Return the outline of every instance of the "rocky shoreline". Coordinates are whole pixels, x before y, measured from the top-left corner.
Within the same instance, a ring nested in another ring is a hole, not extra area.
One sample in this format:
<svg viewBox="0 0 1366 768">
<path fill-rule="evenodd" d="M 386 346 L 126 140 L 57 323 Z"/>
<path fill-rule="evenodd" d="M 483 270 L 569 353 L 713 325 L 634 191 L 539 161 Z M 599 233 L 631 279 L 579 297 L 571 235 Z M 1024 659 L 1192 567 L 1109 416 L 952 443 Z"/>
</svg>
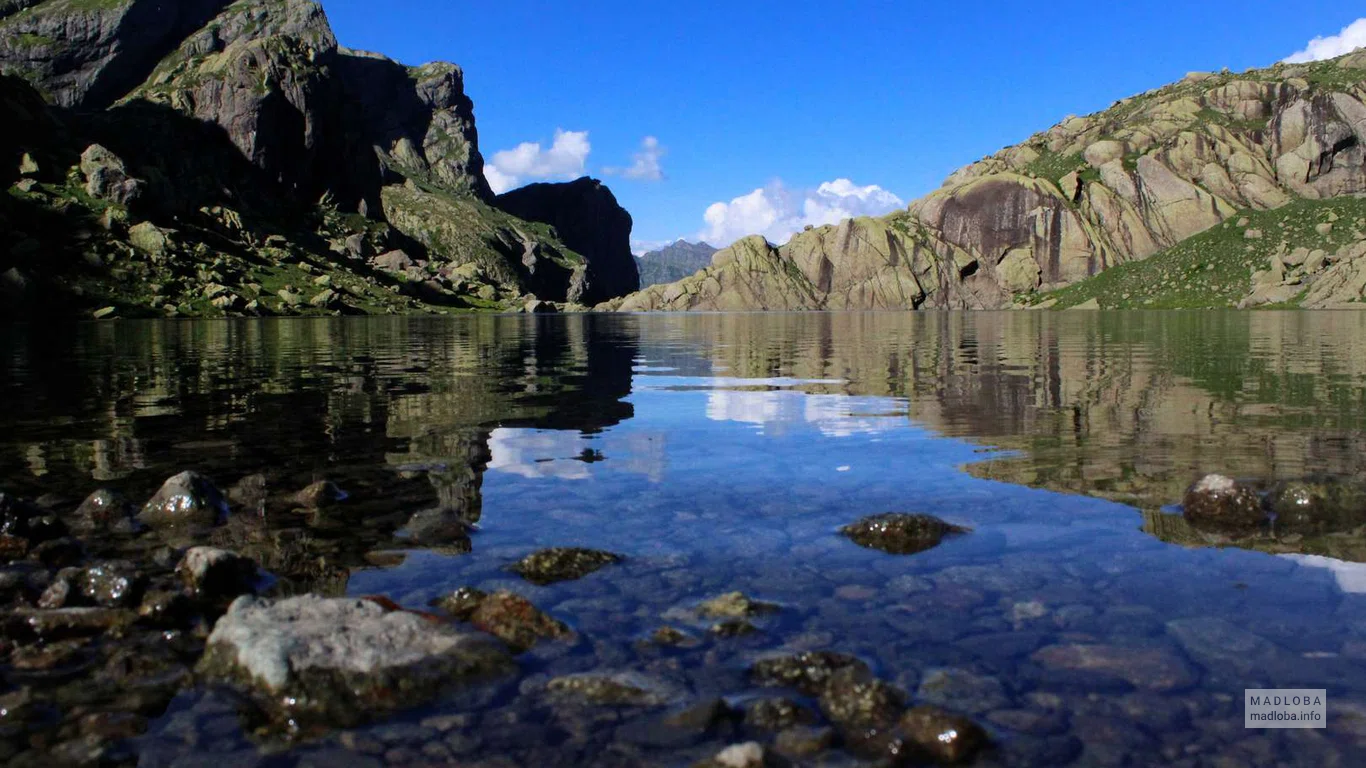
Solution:
<svg viewBox="0 0 1366 768">
<path fill-rule="evenodd" d="M 577 645 L 586 639 L 515 591 L 462 588 L 432 602 L 433 612 L 403 608 L 384 596 L 332 597 L 292 589 L 303 582 L 297 573 L 272 574 L 251 558 L 212 544 L 217 533 L 273 515 L 315 513 L 346 502 L 347 495 L 327 480 L 272 498 L 259 476 L 247 477 L 224 493 L 203 475 L 187 471 L 169 478 L 151 499 L 137 507 L 112 489 L 98 489 L 77 506 L 49 496 L 30 501 L 0 494 L 0 594 L 7 603 L 0 642 L 15 688 L 0 696 L 0 748 L 11 765 L 136 763 L 138 737 L 180 692 L 197 687 L 227 686 L 244 729 L 267 745 L 309 743 L 341 728 L 369 723 L 459 690 L 520 677 L 518 656 L 545 644 Z M 647 671 L 601 670 L 555 677 L 532 686 L 535 695 L 574 709 L 611 707 L 637 723 L 645 741 L 665 746 L 703 739 L 734 743 L 698 765 L 729 768 L 782 765 L 836 749 L 894 764 L 960 763 L 989 747 L 989 732 L 966 716 L 914 697 L 882 679 L 857 658 L 831 650 L 765 656 L 748 671 L 751 684 L 787 696 L 693 701 Z M 735 591 L 677 609 L 643 642 L 663 650 L 746 637 L 785 609 Z M 891 553 L 919 553 L 967 530 L 921 515 L 882 514 L 850 525 L 843 532 L 858 544 Z M 583 578 L 626 561 L 622 555 L 579 547 L 536 550 L 507 568 L 532 586 Z M 448 521 L 447 530 L 470 534 L 470 521 Z"/>
</svg>

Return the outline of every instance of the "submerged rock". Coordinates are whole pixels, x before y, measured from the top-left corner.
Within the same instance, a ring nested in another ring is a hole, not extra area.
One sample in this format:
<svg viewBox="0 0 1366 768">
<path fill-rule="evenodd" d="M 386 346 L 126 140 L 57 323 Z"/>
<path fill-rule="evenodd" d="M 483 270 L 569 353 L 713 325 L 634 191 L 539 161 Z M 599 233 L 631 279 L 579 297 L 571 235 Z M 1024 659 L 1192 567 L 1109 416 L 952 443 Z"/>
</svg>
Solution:
<svg viewBox="0 0 1366 768">
<path fill-rule="evenodd" d="M 864 518 L 841 529 L 842 533 L 860 546 L 883 551 L 892 554 L 913 554 L 925 551 L 939 545 L 946 536 L 968 533 L 970 529 L 950 524 L 935 517 L 920 514 L 886 513 Z"/>
<path fill-rule="evenodd" d="M 486 592 L 466 586 L 459 588 L 450 594 L 436 600 L 432 604 L 441 608 L 460 620 L 469 620 L 477 608 L 489 596 Z"/>
<path fill-rule="evenodd" d="M 552 679 L 547 685 L 547 691 L 553 694 L 570 697 L 599 705 L 612 706 L 657 706 L 665 704 L 671 698 L 657 682 L 633 673 L 603 674 L 590 673 L 569 675 Z"/>
<path fill-rule="evenodd" d="M 106 607 L 130 607 L 138 604 L 146 587 L 147 579 L 130 561 L 115 560 L 94 564 L 85 569 L 79 582 L 81 594 L 87 602 Z"/>
<path fill-rule="evenodd" d="M 227 517 L 227 506 L 221 494 L 209 479 L 195 472 L 187 470 L 168 479 L 138 515 L 138 520 L 146 525 L 157 528 L 186 527 L 207 527 L 221 524 Z"/>
<path fill-rule="evenodd" d="M 750 728 L 767 731 L 780 731 L 794 726 L 815 724 L 818 718 L 812 710 L 798 702 L 785 698 L 760 698 L 744 705 L 744 725 Z"/>
<path fill-rule="evenodd" d="M 293 496 L 294 503 L 306 509 L 318 509 L 347 499 L 347 494 L 332 482 L 325 480 L 321 480 L 311 484 Z"/>
<path fill-rule="evenodd" d="M 699 615 L 712 618 L 733 618 L 738 619 L 779 612 L 780 607 L 775 604 L 755 600 L 737 591 L 718 596 L 706 601 L 699 605 L 698 610 Z"/>
<path fill-rule="evenodd" d="M 995 678 L 975 674 L 967 670 L 954 668 L 934 669 L 925 674 L 916 693 L 919 700 L 929 703 L 952 707 L 964 711 L 978 714 L 1007 707 L 1012 703 L 1001 682 Z"/>
<path fill-rule="evenodd" d="M 78 564 L 85 558 L 85 548 L 81 541 L 73 537 L 63 537 L 45 541 L 31 548 L 28 553 L 29 558 L 37 561 L 50 568 L 62 568 Z"/>
<path fill-rule="evenodd" d="M 1273 487 L 1266 500 L 1267 506 L 1274 515 L 1276 531 L 1282 533 L 1324 533 L 1349 530 L 1366 523 L 1366 483 L 1354 478 L 1345 479 L 1331 478 L 1308 478 L 1284 481 Z"/>
<path fill-rule="evenodd" d="M 898 730 L 914 747 L 913 752 L 920 751 L 938 763 L 957 764 L 968 761 L 989 744 L 989 737 L 983 728 L 968 718 L 933 706 L 917 706 L 906 712 L 898 721 Z"/>
<path fill-rule="evenodd" d="M 507 591 L 498 591 L 486 596 L 469 614 L 469 620 L 474 626 L 501 639 L 517 652 L 524 652 L 542 640 L 549 639 L 553 640 L 570 639 L 575 635 L 568 626 L 543 612 L 525 598 Z"/>
<path fill-rule="evenodd" d="M 265 515 L 266 489 L 266 483 L 264 474 L 250 474 L 238 481 L 228 489 L 228 500 L 242 511 L 257 515 Z"/>
<path fill-rule="evenodd" d="M 190 598 L 181 591 L 153 590 L 145 594 L 138 609 L 139 617 L 155 626 L 168 627 L 182 626 L 188 622 L 195 609 Z"/>
<path fill-rule="evenodd" d="M 0 548 L 0 553 L 8 559 L 17 559 L 23 557 L 30 547 L 47 540 L 63 537 L 67 534 L 67 528 L 62 522 L 31 502 L 0 491 L 0 535 L 8 539 Z"/>
<path fill-rule="evenodd" d="M 1098 672 L 1120 678 L 1139 688 L 1158 691 L 1175 691 L 1189 688 L 1199 679 L 1188 663 L 1176 652 L 1159 647 L 1135 647 L 1095 644 L 1059 644 L 1045 647 L 1035 652 L 1031 658 L 1037 663 L 1049 668 Z"/>
<path fill-rule="evenodd" d="M 835 744 L 835 733 L 833 729 L 825 726 L 794 726 L 783 730 L 776 734 L 773 742 L 774 750 L 782 755 L 794 757 L 810 757 L 828 750 Z"/>
<path fill-rule="evenodd" d="M 693 768 L 771 768 L 785 763 L 774 760 L 775 756 L 769 755 L 761 744 L 757 742 L 747 742 L 728 746 L 713 757 L 695 764 Z"/>
<path fill-rule="evenodd" d="M 870 675 L 864 670 L 849 666 L 831 675 L 819 697 L 820 708 L 829 720 L 841 729 L 847 740 L 854 741 L 872 738 L 892 727 L 905 708 L 905 694 L 895 687 Z"/>
<path fill-rule="evenodd" d="M 1254 489 L 1231 478 L 1217 474 L 1209 474 L 1200 479 L 1188 489 L 1183 498 L 1183 512 L 1185 519 L 1195 525 L 1231 529 L 1245 529 L 1254 528 L 1265 522 L 1266 515 L 1262 508 L 1261 500 Z"/>
<path fill-rule="evenodd" d="M 736 638 L 758 633 L 759 629 L 747 620 L 741 619 L 728 619 L 714 624 L 708 629 L 709 634 L 721 638 Z"/>
<path fill-rule="evenodd" d="M 649 636 L 649 641 L 654 644 L 662 646 L 681 646 L 695 642 L 692 636 L 672 626 L 663 626 L 654 630 Z"/>
<path fill-rule="evenodd" d="M 401 531 L 397 535 L 415 546 L 455 546 L 461 551 L 472 551 L 472 543 L 469 537 L 471 527 L 465 518 L 455 512 L 437 508 L 414 513 Z"/>
<path fill-rule="evenodd" d="M 212 600 L 227 600 L 246 594 L 254 593 L 258 579 L 258 570 L 255 561 L 230 551 L 213 547 L 201 546 L 189 549 L 175 570 L 187 587 L 200 597 Z"/>
<path fill-rule="evenodd" d="M 305 719 L 327 725 L 351 725 L 370 719 L 378 712 L 420 705 L 448 686 L 508 673 L 516 664 L 505 651 L 477 634 L 463 632 L 410 612 L 389 610 L 373 601 L 307 595 L 272 602 L 253 597 L 240 597 L 215 625 L 198 670 L 207 677 L 232 680 L 248 687 L 277 718 L 293 720 Z"/>
<path fill-rule="evenodd" d="M 131 624 L 135 617 L 131 611 L 97 607 L 68 607 L 50 610 L 18 609 L 10 615 L 7 630 L 11 636 L 31 636 L 46 641 L 59 640 L 76 637 L 87 637 L 124 628 Z"/>
<path fill-rule="evenodd" d="M 136 509 L 121 493 L 108 489 L 98 489 L 92 493 L 81 503 L 72 516 L 71 521 L 73 529 L 83 532 L 108 530 L 124 524 L 136 514 Z"/>
<path fill-rule="evenodd" d="M 885 761 L 892 765 L 917 765 L 926 762 L 953 764 L 967 761 L 990 742 L 986 732 L 969 718 L 931 705 L 923 705 L 907 710 L 905 693 L 857 668 L 844 668 L 831 677 L 819 699 L 822 712 L 839 730 L 846 745 L 855 753 Z"/>
<path fill-rule="evenodd" d="M 581 548 L 549 548 L 530 554 L 512 566 L 511 570 L 519 574 L 526 580 L 538 585 L 545 585 L 561 581 L 579 579 L 608 565 L 621 562 L 623 558 L 619 555 L 603 551 Z"/>
<path fill-rule="evenodd" d="M 863 675 L 871 675 L 871 670 L 863 661 L 851 655 L 828 651 L 811 651 L 792 655 L 761 659 L 753 665 L 749 674 L 756 685 L 772 687 L 789 687 L 811 696 L 820 695 L 832 677 L 841 670 L 852 669 Z"/>
</svg>

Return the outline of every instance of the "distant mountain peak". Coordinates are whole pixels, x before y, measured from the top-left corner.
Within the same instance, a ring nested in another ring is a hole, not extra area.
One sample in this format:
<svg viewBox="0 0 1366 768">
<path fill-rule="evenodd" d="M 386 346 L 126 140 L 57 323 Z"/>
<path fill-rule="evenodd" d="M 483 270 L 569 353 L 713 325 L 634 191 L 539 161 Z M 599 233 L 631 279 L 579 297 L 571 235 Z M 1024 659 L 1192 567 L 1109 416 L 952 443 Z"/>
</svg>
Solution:
<svg viewBox="0 0 1366 768">
<path fill-rule="evenodd" d="M 677 281 L 711 265 L 712 256 L 719 250 L 704 242 L 693 243 L 681 238 L 671 244 L 649 252 L 637 257 L 640 273 L 640 283 L 642 287 Z"/>
</svg>

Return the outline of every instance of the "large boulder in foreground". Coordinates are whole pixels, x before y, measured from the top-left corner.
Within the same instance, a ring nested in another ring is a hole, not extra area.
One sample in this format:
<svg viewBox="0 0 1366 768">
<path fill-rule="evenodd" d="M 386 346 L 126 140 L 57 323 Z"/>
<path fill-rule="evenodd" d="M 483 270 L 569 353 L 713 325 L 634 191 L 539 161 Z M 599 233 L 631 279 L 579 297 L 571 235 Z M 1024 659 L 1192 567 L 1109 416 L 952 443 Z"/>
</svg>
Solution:
<svg viewBox="0 0 1366 768">
<path fill-rule="evenodd" d="M 583 256 L 587 262 L 586 282 L 580 295 L 569 299 L 588 306 L 638 291 L 640 286 L 638 268 L 630 247 L 630 236 L 633 224 L 630 214 L 620 206 L 609 188 L 599 180 L 584 177 L 572 182 L 532 184 L 500 195 L 495 199 L 497 207 L 522 219 L 552 226 L 566 246 Z"/>
<path fill-rule="evenodd" d="M 448 687 L 510 672 L 516 665 L 504 647 L 485 635 L 463 631 L 419 614 L 389 608 L 365 599 L 325 598 L 309 595 L 273 601 L 247 596 L 237 599 L 215 626 L 198 669 L 207 677 L 231 680 L 247 687 L 280 721 L 290 720 L 329 725 L 353 725 L 384 711 L 421 705 Z"/>
</svg>

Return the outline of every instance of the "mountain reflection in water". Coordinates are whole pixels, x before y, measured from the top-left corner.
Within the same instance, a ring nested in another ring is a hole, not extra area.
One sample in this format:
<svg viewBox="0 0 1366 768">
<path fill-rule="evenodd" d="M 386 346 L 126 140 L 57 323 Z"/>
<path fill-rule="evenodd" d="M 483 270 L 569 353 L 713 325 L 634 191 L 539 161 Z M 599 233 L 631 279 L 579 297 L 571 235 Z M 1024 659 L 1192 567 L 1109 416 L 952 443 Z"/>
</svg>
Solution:
<svg viewBox="0 0 1366 768">
<path fill-rule="evenodd" d="M 1100 724 L 1127 718 L 1082 695 L 1094 683 L 1151 715 L 1164 696 L 1230 729 L 1242 716 L 1222 698 L 1249 683 L 1338 685 L 1331 695 L 1366 712 L 1365 629 L 1343 618 L 1366 591 L 1366 537 L 1357 529 L 1235 539 L 1193 529 L 1171 508 L 1196 476 L 1215 471 L 1264 483 L 1313 475 L 1354 476 L 1366 470 L 1366 315 L 1355 313 L 1064 313 L 898 313 L 412 318 L 121 323 L 0 329 L 0 487 L 19 495 L 80 497 L 103 485 L 144 500 L 171 474 L 193 467 L 227 488 L 258 474 L 269 494 L 288 494 L 325 477 L 350 494 L 345 505 L 303 513 L 235 516 L 211 541 L 255 558 L 288 592 L 381 593 L 414 608 L 460 585 L 521 588 L 591 641 L 585 646 L 535 657 L 549 674 L 636 663 L 640 639 L 698 599 L 740 588 L 784 606 L 756 637 L 696 652 L 707 663 L 674 671 L 698 695 L 739 695 L 745 665 L 757 653 L 827 646 L 861 655 L 917 697 L 941 667 L 989 677 L 1000 692 L 978 695 L 970 714 L 1016 723 L 1046 695 L 1061 697 L 1076 721 L 1046 735 L 999 731 L 1017 761 L 1047 760 L 1060 732 L 1090 746 Z M 1167 760 L 1169 744 L 1209 738 L 1211 754 L 1247 758 L 1241 738 L 1256 738 L 1260 755 L 1355 756 L 1353 732 L 1306 747 L 1300 735 L 1228 732 L 1183 717 L 1115 736 L 1146 763 Z M 936 548 L 900 559 L 852 546 L 835 532 L 858 516 L 892 510 L 928 513 L 974 530 Z M 525 587 L 506 565 L 543 546 L 593 546 L 623 553 L 626 562 L 564 585 Z M 1048 663 L 1073 660 L 1077 642 L 1139 648 L 1189 682 L 1154 692 L 1128 667 L 1083 680 Z M 554 721 L 541 709 L 500 699 L 487 707 L 532 707 L 522 722 Z M 541 737 L 511 729 L 507 750 Z M 168 743 L 155 724 L 148 744 Z"/>
</svg>

